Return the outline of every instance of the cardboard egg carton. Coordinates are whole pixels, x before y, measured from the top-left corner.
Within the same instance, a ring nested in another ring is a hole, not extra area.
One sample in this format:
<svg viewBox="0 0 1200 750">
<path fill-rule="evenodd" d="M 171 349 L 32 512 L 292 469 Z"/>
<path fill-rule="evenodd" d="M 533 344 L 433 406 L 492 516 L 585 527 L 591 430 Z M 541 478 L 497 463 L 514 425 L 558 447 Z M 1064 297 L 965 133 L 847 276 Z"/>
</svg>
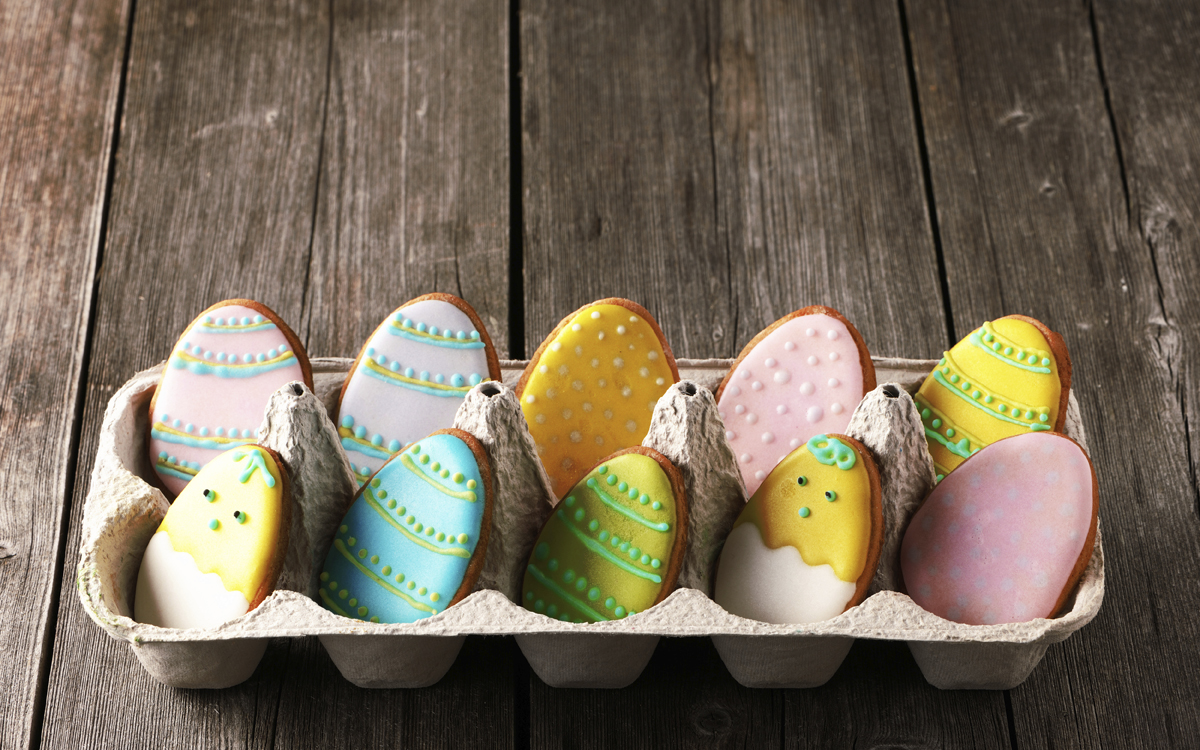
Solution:
<svg viewBox="0 0 1200 750">
<path fill-rule="evenodd" d="M 141 554 L 169 507 L 163 493 L 143 478 L 153 476 L 147 453 L 148 406 L 163 366 L 138 373 L 113 396 L 106 411 L 85 506 L 77 589 L 86 611 L 112 637 L 127 642 L 152 677 L 170 686 L 220 688 L 246 681 L 259 663 L 269 638 L 318 636 L 346 679 L 361 687 L 422 687 L 435 683 L 451 668 L 466 635 L 513 635 L 540 679 L 556 687 L 623 687 L 638 679 L 661 636 L 709 636 L 736 680 L 749 687 L 814 687 L 831 679 L 857 637 L 907 642 L 927 681 L 940 688 L 1008 689 L 1022 683 L 1051 644 L 1065 639 L 1097 615 L 1104 593 L 1103 555 L 1099 531 L 1089 564 L 1062 617 L 1015 624 L 976 626 L 953 623 L 927 612 L 899 591 L 898 548 L 904 525 L 932 485 L 933 475 L 921 423 L 911 396 L 936 362 L 874 358 L 879 387 L 857 408 L 848 430 L 877 456 L 884 492 L 886 534 L 880 568 L 865 602 L 830 620 L 806 625 L 773 625 L 730 615 L 708 597 L 719 550 L 746 497 L 712 394 L 732 360 L 678 360 L 683 380 L 660 399 L 645 444 L 667 455 L 683 472 L 689 495 L 689 545 L 677 590 L 658 605 L 621 620 L 591 624 L 564 623 L 514 605 L 528 555 L 555 501 L 512 389 L 525 362 L 503 362 L 503 384 L 483 382 L 469 393 L 455 424 L 478 437 L 489 453 L 495 484 L 492 534 L 477 590 L 455 606 L 413 624 L 372 624 L 336 616 L 310 599 L 335 527 L 357 488 L 329 414 L 352 362 L 348 359 L 314 358 L 315 394 L 296 382 L 273 394 L 258 440 L 279 452 L 292 478 L 294 509 L 288 556 L 277 590 L 255 610 L 215 628 L 179 630 L 138 623 L 130 618 Z M 1078 407 L 1072 394 L 1064 432 L 1086 447 Z"/>
</svg>

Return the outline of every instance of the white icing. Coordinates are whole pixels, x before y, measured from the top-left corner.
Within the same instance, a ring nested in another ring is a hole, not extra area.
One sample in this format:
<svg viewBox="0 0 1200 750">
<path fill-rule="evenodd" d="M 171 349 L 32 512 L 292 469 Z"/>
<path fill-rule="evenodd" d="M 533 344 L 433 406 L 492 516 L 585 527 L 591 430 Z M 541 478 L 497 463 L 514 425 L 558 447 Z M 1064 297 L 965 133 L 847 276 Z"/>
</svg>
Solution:
<svg viewBox="0 0 1200 750">
<path fill-rule="evenodd" d="M 216 626 L 246 613 L 250 604 L 240 591 L 228 591 L 217 573 L 202 573 L 191 555 L 174 549 L 166 532 L 158 531 L 152 538 L 144 554 L 138 576 L 134 605 L 134 619 L 139 622 L 174 628 L 199 628 Z"/>
<path fill-rule="evenodd" d="M 733 530 L 728 537 L 721 555 L 715 585 L 714 600 L 730 613 L 763 622 L 779 624 L 802 624 L 827 620 L 843 612 L 855 593 L 857 585 L 839 580 L 830 565 L 809 566 L 803 561 L 798 550 L 791 546 L 770 550 L 764 543 L 756 525 L 745 523 Z"/>
</svg>

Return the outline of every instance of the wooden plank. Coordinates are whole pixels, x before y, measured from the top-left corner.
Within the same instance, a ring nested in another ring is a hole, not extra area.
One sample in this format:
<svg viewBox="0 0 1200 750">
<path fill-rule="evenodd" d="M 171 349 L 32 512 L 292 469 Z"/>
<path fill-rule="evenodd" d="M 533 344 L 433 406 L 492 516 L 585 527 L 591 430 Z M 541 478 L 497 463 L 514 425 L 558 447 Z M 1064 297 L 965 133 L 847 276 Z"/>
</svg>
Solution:
<svg viewBox="0 0 1200 750">
<path fill-rule="evenodd" d="M 508 357 L 509 191 L 508 70 L 508 5 L 502 0 L 448 0 L 379 4 L 353 0 L 337 0 L 334 19 L 329 101 L 310 285 L 305 317 L 311 349 L 323 354 L 353 357 L 385 315 L 410 297 L 434 291 L 452 293 L 469 301 L 480 315 L 501 357 Z"/>
<path fill-rule="evenodd" d="M 91 317 L 91 304 L 112 145 L 128 11 L 124 0 L 106 0 L 80 5 L 18 1 L 0 4 L 0 289 L 0 446 L 0 601 L 5 602 L 0 624 L 0 648 L 5 666 L 0 684 L 0 747 L 23 748 L 37 744 L 56 613 L 65 505 L 75 468 L 74 451 L 78 436 L 81 384 Z"/>
<path fill-rule="evenodd" d="M 1172 9 L 1166 3 L 1096 9 L 1100 37 L 1095 37 L 1088 7 L 1073 2 L 1013 2 L 970 7 L 934 1 L 910 4 L 912 44 L 955 325 L 960 335 L 983 320 L 1008 313 L 1031 314 L 1064 334 L 1071 352 L 1074 382 L 1099 479 L 1108 579 L 1106 601 L 1097 619 L 1062 645 L 1051 647 L 1043 664 L 1011 696 L 1017 747 L 1168 747 L 1193 742 L 1200 727 L 1197 680 L 1200 531 L 1188 409 L 1195 395 L 1196 335 L 1196 244 L 1197 85 L 1200 71 L 1193 51 L 1200 31 L 1194 10 Z"/>
<path fill-rule="evenodd" d="M 929 226 L 900 18 L 894 5 L 776 2 L 554 4 L 538 0 L 521 4 L 522 92 L 526 351 L 532 351 L 563 315 L 589 300 L 608 295 L 630 296 L 654 312 L 679 357 L 732 356 L 762 327 L 802 305 L 825 302 L 840 308 L 856 323 L 874 352 L 931 357 L 947 346 L 935 247 Z M 619 736 L 615 727 L 636 727 L 655 744 L 700 744 L 710 741 L 692 725 L 691 712 L 702 705 L 729 717 L 730 737 L 760 731 L 769 742 L 837 744 L 867 725 L 883 743 L 895 738 L 932 745 L 1009 746 L 1004 697 L 984 692 L 950 697 L 925 686 L 902 643 L 866 646 L 877 658 L 851 660 L 828 687 L 811 691 L 746 691 L 733 683 L 703 641 L 666 642 L 636 685 L 621 692 L 549 690 L 533 682 L 530 733 L 533 746 L 599 746 Z M 902 725 L 874 714 L 898 703 L 912 708 Z M 779 716 L 783 729 L 759 726 L 760 718 Z M 907 665 L 904 669 L 876 670 L 878 660 Z"/>
<path fill-rule="evenodd" d="M 507 195 L 504 6 L 409 3 L 377 8 L 319 2 L 241 3 L 213 0 L 190 7 L 150 0 L 137 4 L 105 271 L 100 282 L 95 351 L 89 374 L 79 476 L 87 478 L 105 401 L 134 371 L 163 360 L 181 329 L 208 303 L 235 295 L 260 299 L 293 324 L 313 355 L 353 354 L 372 327 L 398 303 L 431 287 L 464 291 L 489 322 L 506 318 Z M 152 682 L 126 647 L 109 639 L 85 617 L 73 593 L 61 610 L 43 739 L 51 747 L 348 746 L 432 743 L 463 746 L 512 735 L 512 641 L 469 642 L 448 680 L 428 691 L 362 691 L 343 681 L 315 639 L 272 642 L 257 673 L 244 685 L 221 691 L 175 691 Z M 63 585 L 71 592 L 86 479 L 76 483 Z M 490 280 L 470 265 L 477 254 L 504 270 Z"/>
</svg>

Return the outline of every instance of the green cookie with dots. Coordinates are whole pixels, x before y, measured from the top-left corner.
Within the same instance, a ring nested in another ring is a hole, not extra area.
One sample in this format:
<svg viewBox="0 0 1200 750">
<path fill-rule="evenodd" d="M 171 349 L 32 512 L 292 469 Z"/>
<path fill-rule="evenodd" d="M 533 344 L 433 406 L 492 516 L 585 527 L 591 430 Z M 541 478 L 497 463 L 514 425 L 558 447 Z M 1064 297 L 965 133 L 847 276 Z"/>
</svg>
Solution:
<svg viewBox="0 0 1200 750">
<path fill-rule="evenodd" d="M 539 535 L 525 573 L 521 602 L 528 609 L 566 622 L 596 622 L 623 618 L 644 610 L 665 599 L 674 588 L 686 541 L 686 492 L 679 472 L 664 456 L 648 448 L 634 447 L 610 456 L 593 469 L 562 499 Z"/>
</svg>

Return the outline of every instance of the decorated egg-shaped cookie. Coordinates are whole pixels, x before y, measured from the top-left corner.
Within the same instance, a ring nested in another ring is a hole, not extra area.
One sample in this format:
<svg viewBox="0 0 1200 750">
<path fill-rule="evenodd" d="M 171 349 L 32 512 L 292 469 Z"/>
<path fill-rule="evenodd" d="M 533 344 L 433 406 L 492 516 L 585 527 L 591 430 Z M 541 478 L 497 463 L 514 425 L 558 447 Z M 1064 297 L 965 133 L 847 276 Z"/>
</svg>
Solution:
<svg viewBox="0 0 1200 750">
<path fill-rule="evenodd" d="M 473 309 L 461 299 L 447 294 L 428 294 L 410 301 L 389 315 L 365 343 L 342 389 L 336 420 L 341 441 L 360 485 L 404 446 L 439 429 L 451 427 L 457 410 L 469 390 L 483 380 L 500 379 L 499 363 L 487 332 Z"/>
<path fill-rule="evenodd" d="M 980 450 L 936 486 L 909 523 L 901 546 L 901 565 L 906 591 L 920 607 L 949 620 L 969 624 L 1012 623 L 1053 616 L 1061 609 L 1091 557 L 1097 527 L 1098 495 L 1093 468 L 1086 454 L 1076 442 L 1057 433 L 1027 432 L 998 441 Z"/>
<path fill-rule="evenodd" d="M 638 446 L 614 454 L 589 471 L 565 496 L 540 532 L 523 580 L 522 604 L 528 609 L 566 622 L 594 622 L 624 618 L 644 610 L 665 599 L 674 588 L 686 544 L 687 530 L 686 492 L 680 472 L 659 452 Z"/>
<path fill-rule="evenodd" d="M 288 481 L 276 454 L 266 448 L 250 444 L 221 453 L 205 464 L 172 504 L 145 551 L 138 575 L 133 612 L 136 621 L 174 628 L 213 627 L 253 610 L 272 592 L 287 552 L 291 507 Z"/>
<path fill-rule="evenodd" d="M 1014 315 L 985 323 L 945 353 L 914 397 L 921 416 L 939 480 L 980 449 L 1003 438 L 1029 432 L 1061 430 L 1064 423 L 1072 368 L 1063 339 L 1038 321 L 1024 316 Z"/>
<path fill-rule="evenodd" d="M 172 495 L 178 495 L 203 466 L 220 453 L 254 441 L 271 394 L 290 381 L 301 381 L 313 388 L 311 370 L 303 346 L 287 325 L 266 307 L 250 300 L 228 300 L 208 308 L 187 328 L 168 359 L 150 406 L 150 459 L 161 482 Z"/>
<path fill-rule="evenodd" d="M 862 601 L 876 570 L 883 537 L 880 478 L 872 457 L 859 442 L 841 435 L 816 435 L 786 457 L 770 473 L 747 504 L 726 541 L 719 561 L 713 599 L 729 612 L 749 619 L 782 624 L 802 624 L 830 619 Z"/>
<path fill-rule="evenodd" d="M 769 326 L 746 345 L 717 391 L 718 407 L 749 495 L 754 493 L 775 465 L 795 449 L 805 444 L 813 435 L 844 431 L 861 398 L 876 386 L 874 368 L 867 349 L 857 329 L 837 311 L 823 306 L 810 306 L 797 311 Z"/>
<path fill-rule="evenodd" d="M 538 349 L 515 387 L 539 455 L 549 475 L 556 497 L 562 497 L 598 460 L 621 449 L 639 444 L 646 436 L 656 402 L 679 378 L 674 358 L 656 322 L 644 308 L 626 299 L 604 299 L 585 307 L 563 320 Z"/>
<path fill-rule="evenodd" d="M 362 487 L 338 528 L 320 576 L 319 598 L 326 608 L 342 616 L 373 622 L 396 623 L 411 622 L 437 614 L 471 592 L 483 563 L 490 526 L 492 495 L 490 470 L 483 447 L 469 433 L 447 428 L 420 440 L 389 459 Z"/>
</svg>

